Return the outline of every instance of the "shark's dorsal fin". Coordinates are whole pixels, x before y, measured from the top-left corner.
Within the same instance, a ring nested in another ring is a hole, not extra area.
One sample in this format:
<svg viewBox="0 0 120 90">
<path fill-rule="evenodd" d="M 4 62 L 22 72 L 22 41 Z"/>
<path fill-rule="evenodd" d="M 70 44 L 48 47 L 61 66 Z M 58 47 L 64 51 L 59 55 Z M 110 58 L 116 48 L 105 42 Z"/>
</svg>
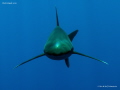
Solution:
<svg viewBox="0 0 120 90">
<path fill-rule="evenodd" d="M 59 22 L 58 17 L 57 8 L 55 6 L 56 12 L 56 20 L 57 26 L 59 26 Z"/>
</svg>

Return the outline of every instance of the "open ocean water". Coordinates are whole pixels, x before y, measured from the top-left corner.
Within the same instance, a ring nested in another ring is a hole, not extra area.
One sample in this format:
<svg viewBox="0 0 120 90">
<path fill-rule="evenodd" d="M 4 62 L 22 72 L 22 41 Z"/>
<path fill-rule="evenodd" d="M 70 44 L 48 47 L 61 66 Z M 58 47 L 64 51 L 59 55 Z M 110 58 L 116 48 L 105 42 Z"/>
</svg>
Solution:
<svg viewBox="0 0 120 90">
<path fill-rule="evenodd" d="M 0 90 L 120 90 L 120 1 L 118 0 L 0 0 Z M 77 55 L 70 56 L 70 68 L 67 68 L 63 60 L 57 61 L 49 59 L 45 56 L 38 58 L 15 69 L 13 69 L 14 67 L 22 62 L 42 53 L 43 53 L 44 46 L 49 36 L 52 31 L 56 26 L 55 6 L 57 7 L 60 25 L 64 31 L 68 34 L 77 29 L 79 30 L 72 43 L 76 52 L 77 51 L 83 53 L 102 60 L 110 64 L 108 65 L 104 64 L 95 60 L 85 57 Z"/>
</svg>

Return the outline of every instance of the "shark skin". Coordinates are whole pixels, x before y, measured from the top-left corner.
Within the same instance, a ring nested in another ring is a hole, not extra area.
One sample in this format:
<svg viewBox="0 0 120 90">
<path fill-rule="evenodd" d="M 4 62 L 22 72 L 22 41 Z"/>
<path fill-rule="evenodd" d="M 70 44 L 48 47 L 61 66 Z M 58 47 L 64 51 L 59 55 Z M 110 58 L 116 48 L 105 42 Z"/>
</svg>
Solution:
<svg viewBox="0 0 120 90">
<path fill-rule="evenodd" d="M 57 10 L 57 8 L 55 8 L 56 10 L 56 20 L 57 24 L 55 28 L 50 35 L 44 47 L 44 53 L 43 53 L 28 60 L 23 62 L 15 67 L 13 68 L 16 68 L 26 63 L 35 59 L 43 56 L 47 56 L 49 58 L 53 60 L 65 60 L 65 63 L 68 68 L 70 66 L 69 61 L 69 57 L 73 54 L 75 54 L 83 56 L 99 61 L 103 63 L 108 64 L 107 62 L 103 61 L 87 55 L 74 51 L 73 44 L 72 46 L 72 41 L 76 35 L 78 31 L 78 30 L 73 31 L 73 32 L 68 35 L 66 33 L 59 25 L 58 15 Z"/>
</svg>

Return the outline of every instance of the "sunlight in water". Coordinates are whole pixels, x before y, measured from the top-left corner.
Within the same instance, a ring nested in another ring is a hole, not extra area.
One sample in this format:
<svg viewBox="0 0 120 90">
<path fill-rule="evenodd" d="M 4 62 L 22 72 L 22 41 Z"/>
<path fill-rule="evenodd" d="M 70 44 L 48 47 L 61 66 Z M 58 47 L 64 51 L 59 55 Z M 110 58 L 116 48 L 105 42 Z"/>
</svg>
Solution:
<svg viewBox="0 0 120 90">
<path fill-rule="evenodd" d="M 60 46 L 58 42 L 54 45 L 58 48 Z"/>
</svg>

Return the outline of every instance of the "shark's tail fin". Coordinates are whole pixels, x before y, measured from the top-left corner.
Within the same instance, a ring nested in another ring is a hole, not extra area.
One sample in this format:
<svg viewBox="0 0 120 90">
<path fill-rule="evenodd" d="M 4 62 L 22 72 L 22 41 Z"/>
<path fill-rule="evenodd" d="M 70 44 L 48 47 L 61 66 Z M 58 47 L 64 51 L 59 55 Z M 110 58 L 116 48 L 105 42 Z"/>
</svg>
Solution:
<svg viewBox="0 0 120 90">
<path fill-rule="evenodd" d="M 58 17 L 57 8 L 55 6 L 56 12 L 56 18 L 57 26 L 59 26 L 59 22 Z"/>
</svg>

